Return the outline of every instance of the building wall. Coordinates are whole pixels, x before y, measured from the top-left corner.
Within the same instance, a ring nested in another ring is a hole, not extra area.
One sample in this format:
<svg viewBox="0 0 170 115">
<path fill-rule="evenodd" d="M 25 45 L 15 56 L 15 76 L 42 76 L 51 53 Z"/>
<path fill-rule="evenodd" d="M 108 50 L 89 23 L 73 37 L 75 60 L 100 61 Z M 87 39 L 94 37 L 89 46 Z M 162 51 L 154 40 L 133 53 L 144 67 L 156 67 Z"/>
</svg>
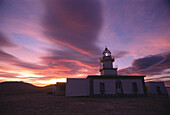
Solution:
<svg viewBox="0 0 170 115">
<path fill-rule="evenodd" d="M 117 70 L 112 70 L 114 69 L 108 70 L 103 69 L 101 72 L 101 75 L 117 75 Z"/>
<path fill-rule="evenodd" d="M 53 90 L 53 94 L 60 96 L 65 96 L 65 92 L 66 92 L 65 88 L 66 84 L 62 83 L 63 84 L 58 84 L 54 85 Z"/>
<path fill-rule="evenodd" d="M 116 94 L 116 81 L 118 80 L 114 79 L 94 79 L 93 83 L 94 93 L 95 94 L 101 94 L 100 89 L 100 83 L 104 83 L 105 85 L 105 94 L 114 94 L 112 95 Z M 144 94 L 143 83 L 142 79 L 119 79 L 119 80 L 122 84 L 123 94 L 135 94 L 133 90 L 133 86 L 132 83 L 135 82 L 136 82 L 137 86 L 138 89 L 137 94 Z"/>
<path fill-rule="evenodd" d="M 66 96 L 89 96 L 90 94 L 90 89 L 89 86 L 90 88 L 89 79 L 81 78 L 69 78 L 67 79 L 66 90 Z"/>
<path fill-rule="evenodd" d="M 137 94 L 144 94 L 143 84 L 141 79 L 125 79 L 121 80 L 123 87 L 123 93 L 126 94 L 134 94 L 133 87 L 132 83 L 134 82 L 138 83 L 137 84 L 138 91 Z"/>
<path fill-rule="evenodd" d="M 170 99 L 170 87 L 166 87 L 168 94 L 168 95 Z"/>
<path fill-rule="evenodd" d="M 94 91 L 93 89 L 95 95 L 96 94 L 100 94 L 100 84 L 102 81 L 105 85 L 105 94 L 115 94 L 116 90 L 115 89 L 115 80 L 113 79 L 94 79 L 93 81 L 93 85 Z"/>
<path fill-rule="evenodd" d="M 105 61 L 104 64 L 104 68 L 113 68 L 112 61 Z"/>
<path fill-rule="evenodd" d="M 148 82 L 146 83 L 145 83 L 147 87 L 147 90 L 148 94 L 154 95 L 158 95 L 157 87 L 160 87 L 160 90 L 161 94 L 165 95 L 168 94 L 167 91 L 166 86 L 165 88 L 164 82 Z"/>
</svg>

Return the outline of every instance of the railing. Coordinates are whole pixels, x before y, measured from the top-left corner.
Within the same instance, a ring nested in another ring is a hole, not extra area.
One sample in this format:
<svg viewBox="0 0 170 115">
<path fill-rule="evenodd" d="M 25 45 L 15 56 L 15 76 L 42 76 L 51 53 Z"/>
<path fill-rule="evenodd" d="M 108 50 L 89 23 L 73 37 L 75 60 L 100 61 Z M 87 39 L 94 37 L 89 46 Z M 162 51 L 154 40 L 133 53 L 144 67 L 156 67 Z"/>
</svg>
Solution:
<svg viewBox="0 0 170 115">
<path fill-rule="evenodd" d="M 99 72 L 103 67 L 102 64 L 99 68 Z"/>
</svg>

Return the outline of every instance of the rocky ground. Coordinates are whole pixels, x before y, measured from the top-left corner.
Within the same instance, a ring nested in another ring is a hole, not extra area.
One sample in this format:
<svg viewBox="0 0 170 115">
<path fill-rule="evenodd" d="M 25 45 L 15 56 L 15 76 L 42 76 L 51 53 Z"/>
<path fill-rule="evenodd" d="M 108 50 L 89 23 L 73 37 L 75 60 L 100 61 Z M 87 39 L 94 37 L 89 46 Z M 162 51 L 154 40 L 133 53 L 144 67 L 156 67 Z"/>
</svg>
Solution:
<svg viewBox="0 0 170 115">
<path fill-rule="evenodd" d="M 135 115 L 170 115 L 170 98 L 166 97 L 122 97 L 102 98 L 98 98 L 78 97 L 74 97 L 56 96 L 48 94 L 42 93 L 34 93 L 30 94 L 24 94 L 12 95 L 0 96 L 0 115 L 3 114 L 9 114 L 13 115 L 18 114 L 24 115 L 22 114 L 49 114 L 68 115 L 120 115 Z"/>
</svg>

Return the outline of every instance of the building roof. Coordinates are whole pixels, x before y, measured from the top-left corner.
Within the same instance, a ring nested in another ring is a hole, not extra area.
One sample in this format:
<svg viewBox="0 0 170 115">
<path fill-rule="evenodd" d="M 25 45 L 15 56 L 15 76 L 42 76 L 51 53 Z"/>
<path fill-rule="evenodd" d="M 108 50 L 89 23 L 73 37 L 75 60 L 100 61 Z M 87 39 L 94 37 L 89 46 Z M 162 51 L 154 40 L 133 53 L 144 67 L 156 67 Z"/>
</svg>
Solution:
<svg viewBox="0 0 170 115">
<path fill-rule="evenodd" d="M 54 85 L 60 86 L 58 85 L 66 85 L 66 83 L 64 82 L 58 82 Z"/>
<path fill-rule="evenodd" d="M 91 78 L 100 79 L 142 79 L 146 76 L 139 76 L 135 75 L 137 76 L 123 75 L 88 75 L 87 78 Z"/>
</svg>

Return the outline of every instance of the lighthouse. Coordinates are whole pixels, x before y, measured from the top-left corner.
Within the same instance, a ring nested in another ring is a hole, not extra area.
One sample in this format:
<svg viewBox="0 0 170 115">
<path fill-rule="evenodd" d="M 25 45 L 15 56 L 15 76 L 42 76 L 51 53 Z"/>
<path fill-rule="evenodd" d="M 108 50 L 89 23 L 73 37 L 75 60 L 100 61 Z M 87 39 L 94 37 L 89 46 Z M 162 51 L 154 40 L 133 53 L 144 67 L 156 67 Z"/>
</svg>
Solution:
<svg viewBox="0 0 170 115">
<path fill-rule="evenodd" d="M 107 46 L 103 52 L 103 56 L 101 60 L 100 61 L 102 64 L 102 68 L 100 69 L 101 75 L 112 75 L 117 76 L 117 68 L 113 68 L 113 62 L 116 60 L 111 56 L 111 52 L 108 50 Z"/>
<path fill-rule="evenodd" d="M 138 95 L 145 95 L 146 93 L 144 79 L 145 76 L 140 76 L 122 75 L 118 75 L 117 72 L 117 68 L 114 68 L 113 66 L 113 62 L 115 61 L 114 57 L 111 56 L 111 52 L 109 51 L 107 47 L 106 47 L 104 51 L 102 53 L 102 57 L 100 60 L 100 61 L 102 64 L 102 66 L 100 70 L 101 74 L 102 75 L 89 75 L 85 78 L 67 78 L 66 89 L 66 96 L 103 96 L 112 96 L 133 95 L 131 96 Z"/>
</svg>

